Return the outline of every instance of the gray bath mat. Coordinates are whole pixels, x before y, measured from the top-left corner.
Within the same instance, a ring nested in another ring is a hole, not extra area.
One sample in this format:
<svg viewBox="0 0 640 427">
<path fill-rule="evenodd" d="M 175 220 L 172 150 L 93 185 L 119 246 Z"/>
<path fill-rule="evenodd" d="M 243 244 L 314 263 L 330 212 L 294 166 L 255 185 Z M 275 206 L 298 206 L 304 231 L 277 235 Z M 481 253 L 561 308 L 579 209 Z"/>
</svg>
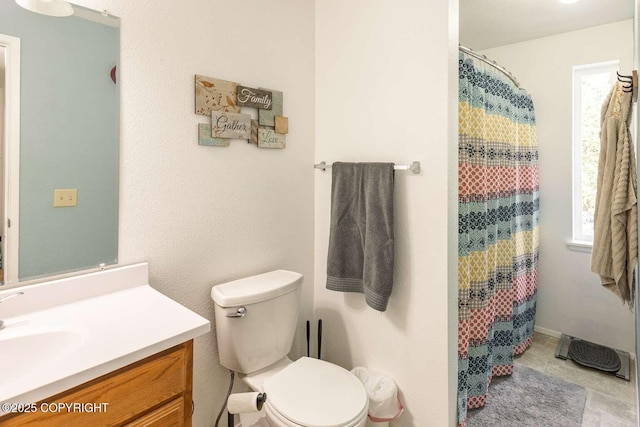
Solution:
<svg viewBox="0 0 640 427">
<path fill-rule="evenodd" d="M 581 365 L 597 369 L 608 372 L 617 372 L 621 367 L 621 362 L 620 358 L 616 352 L 610 348 L 586 341 L 575 339 L 569 344 L 568 356 L 573 360 Z"/>
<path fill-rule="evenodd" d="M 491 384 L 485 408 L 469 410 L 467 427 L 581 427 L 587 393 L 584 387 L 545 374 L 517 363 L 514 363 L 514 372 L 511 376 L 499 377 L 494 377 Z"/>
</svg>

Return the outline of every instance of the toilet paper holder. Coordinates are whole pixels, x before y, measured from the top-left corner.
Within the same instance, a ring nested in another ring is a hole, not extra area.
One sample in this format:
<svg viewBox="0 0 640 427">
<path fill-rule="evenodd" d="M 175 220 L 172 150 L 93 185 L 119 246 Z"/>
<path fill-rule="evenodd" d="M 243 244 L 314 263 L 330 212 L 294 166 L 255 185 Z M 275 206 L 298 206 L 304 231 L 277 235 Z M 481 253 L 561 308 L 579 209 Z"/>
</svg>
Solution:
<svg viewBox="0 0 640 427">
<path fill-rule="evenodd" d="M 239 393 L 231 394 L 227 399 L 228 427 L 234 427 L 235 423 L 235 414 L 250 412 L 257 412 L 261 410 L 267 399 L 267 393 L 262 393 L 251 392 L 247 393 Z"/>
</svg>

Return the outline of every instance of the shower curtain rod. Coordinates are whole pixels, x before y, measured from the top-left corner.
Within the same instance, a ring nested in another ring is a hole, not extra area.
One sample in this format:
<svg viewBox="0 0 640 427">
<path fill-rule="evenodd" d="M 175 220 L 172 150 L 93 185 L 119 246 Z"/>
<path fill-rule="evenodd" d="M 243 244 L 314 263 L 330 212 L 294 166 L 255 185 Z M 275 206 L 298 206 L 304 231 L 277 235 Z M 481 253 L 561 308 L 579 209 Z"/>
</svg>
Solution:
<svg viewBox="0 0 640 427">
<path fill-rule="evenodd" d="M 506 69 L 495 62 L 489 59 L 484 55 L 480 54 L 476 52 L 471 49 L 461 45 L 459 45 L 459 50 L 482 61 L 495 68 L 504 74 L 520 89 L 521 87 L 519 83 L 512 73 Z"/>
</svg>

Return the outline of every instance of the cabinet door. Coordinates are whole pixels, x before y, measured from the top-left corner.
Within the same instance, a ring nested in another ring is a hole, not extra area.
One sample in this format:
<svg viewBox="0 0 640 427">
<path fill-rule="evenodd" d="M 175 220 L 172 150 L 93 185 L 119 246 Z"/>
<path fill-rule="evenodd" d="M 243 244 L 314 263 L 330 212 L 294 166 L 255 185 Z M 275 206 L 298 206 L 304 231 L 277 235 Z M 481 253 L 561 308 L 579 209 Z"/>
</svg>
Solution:
<svg viewBox="0 0 640 427">
<path fill-rule="evenodd" d="M 178 400 L 182 401 L 180 412 L 183 416 L 181 421 L 169 425 L 176 426 L 191 426 L 191 413 L 184 410 L 186 402 L 191 403 L 193 342 L 189 341 L 86 383 L 43 401 L 50 405 L 58 405 L 78 403 L 104 405 L 100 411 L 40 411 L 17 415 L 8 415 L 0 418 L 0 427 L 57 427 L 120 426 L 150 412 L 152 408 L 162 409 Z"/>
</svg>

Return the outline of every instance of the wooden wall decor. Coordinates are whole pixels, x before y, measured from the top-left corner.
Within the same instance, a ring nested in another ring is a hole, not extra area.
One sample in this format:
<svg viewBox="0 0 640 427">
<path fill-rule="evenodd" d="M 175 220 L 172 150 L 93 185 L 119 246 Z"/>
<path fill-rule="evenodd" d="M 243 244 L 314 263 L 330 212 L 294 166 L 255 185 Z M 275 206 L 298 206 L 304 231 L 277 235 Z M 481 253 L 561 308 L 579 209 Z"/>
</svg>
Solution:
<svg viewBox="0 0 640 427">
<path fill-rule="evenodd" d="M 237 105 L 245 107 L 250 107 L 268 110 L 272 109 L 272 93 L 268 91 L 241 86 L 237 86 Z"/>
<path fill-rule="evenodd" d="M 211 126 L 212 130 L 211 132 L 213 137 L 223 138 L 244 139 L 250 139 L 251 135 L 251 116 L 247 114 L 230 113 L 219 111 L 212 111 L 211 114 L 212 121 Z"/>
<path fill-rule="evenodd" d="M 211 111 L 220 111 L 240 113 L 240 108 L 236 103 L 236 93 L 237 83 L 227 81 L 203 76 L 199 75 L 195 75 L 195 114 L 209 115 Z"/>
<path fill-rule="evenodd" d="M 260 148 L 286 148 L 286 135 L 288 131 L 288 118 L 283 115 L 283 92 L 262 88 L 255 89 L 238 83 L 195 74 L 195 114 L 207 115 L 210 119 L 209 123 L 201 123 L 198 127 L 198 144 L 204 146 L 229 147 L 231 139 L 244 139 Z"/>
<path fill-rule="evenodd" d="M 258 120 L 253 120 L 252 118 L 251 123 L 251 137 L 248 142 L 252 144 L 258 144 L 258 134 L 259 124 Z"/>
<path fill-rule="evenodd" d="M 286 148 L 286 139 L 285 135 L 276 133 L 271 129 L 258 129 L 258 147 L 263 148 Z"/>
<path fill-rule="evenodd" d="M 218 138 L 212 137 L 211 132 L 212 128 L 210 124 L 199 124 L 198 131 L 198 141 L 199 145 L 207 146 L 211 146 L 228 147 L 230 144 L 230 138 Z"/>
<path fill-rule="evenodd" d="M 283 92 L 279 91 L 262 88 L 259 89 L 271 91 L 272 95 L 272 109 L 268 110 L 258 110 L 259 120 L 259 124 L 263 126 L 275 126 L 274 120 L 275 116 L 283 116 Z"/>
<path fill-rule="evenodd" d="M 281 134 L 287 134 L 288 132 L 288 117 L 280 116 L 276 116 L 275 119 L 275 132 Z"/>
</svg>

